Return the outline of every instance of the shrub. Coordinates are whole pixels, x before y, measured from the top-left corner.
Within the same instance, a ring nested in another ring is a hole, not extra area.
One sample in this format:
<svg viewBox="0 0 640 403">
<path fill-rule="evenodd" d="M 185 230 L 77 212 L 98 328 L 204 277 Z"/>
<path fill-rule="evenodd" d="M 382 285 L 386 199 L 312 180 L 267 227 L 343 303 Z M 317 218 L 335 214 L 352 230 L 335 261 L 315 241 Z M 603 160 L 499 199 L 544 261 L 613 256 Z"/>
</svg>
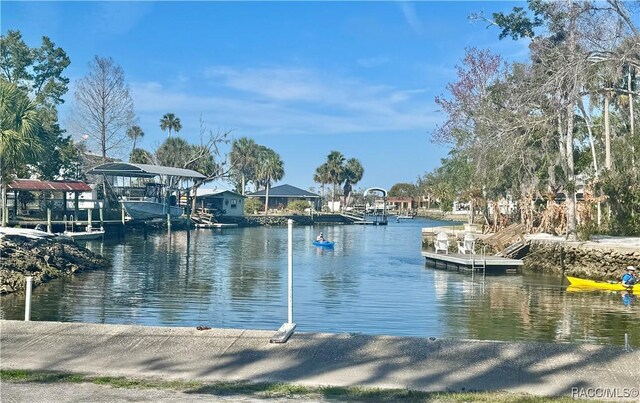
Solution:
<svg viewBox="0 0 640 403">
<path fill-rule="evenodd" d="M 293 211 L 300 212 L 304 212 L 304 210 L 310 207 L 310 205 L 308 201 L 302 200 L 297 200 L 290 202 L 287 207 L 288 210 Z"/>
<path fill-rule="evenodd" d="M 263 205 L 259 199 L 255 198 L 247 198 L 244 204 L 244 210 L 245 214 L 254 214 L 258 211 L 263 210 Z"/>
</svg>

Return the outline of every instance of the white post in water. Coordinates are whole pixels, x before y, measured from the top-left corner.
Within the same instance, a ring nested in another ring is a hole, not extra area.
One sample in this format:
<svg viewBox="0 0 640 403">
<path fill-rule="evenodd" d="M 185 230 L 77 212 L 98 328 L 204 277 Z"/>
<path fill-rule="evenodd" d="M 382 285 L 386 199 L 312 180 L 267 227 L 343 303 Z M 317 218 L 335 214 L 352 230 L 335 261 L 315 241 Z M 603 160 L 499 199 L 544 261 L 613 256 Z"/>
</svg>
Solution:
<svg viewBox="0 0 640 403">
<path fill-rule="evenodd" d="M 52 233 L 52 223 L 51 208 L 47 208 L 47 231 L 48 233 Z"/>
<path fill-rule="evenodd" d="M 295 330 L 296 325 L 293 321 L 293 220 L 289 218 L 288 223 L 288 322 L 282 325 L 270 340 L 271 343 L 285 343 Z"/>
<path fill-rule="evenodd" d="M 293 239 L 292 241 L 293 233 L 293 220 L 288 218 L 288 323 L 291 324 L 293 323 L 293 250 Z"/>
<path fill-rule="evenodd" d="M 88 220 L 87 229 L 92 227 L 92 209 L 90 208 L 87 210 L 88 214 Z"/>
<path fill-rule="evenodd" d="M 625 333 L 624 338 L 624 350 L 625 352 L 629 352 L 631 351 L 628 340 L 628 333 Z"/>
<path fill-rule="evenodd" d="M 32 286 L 32 276 L 27 276 L 26 279 L 26 287 L 25 308 L 25 321 L 30 321 L 31 298 Z"/>
</svg>

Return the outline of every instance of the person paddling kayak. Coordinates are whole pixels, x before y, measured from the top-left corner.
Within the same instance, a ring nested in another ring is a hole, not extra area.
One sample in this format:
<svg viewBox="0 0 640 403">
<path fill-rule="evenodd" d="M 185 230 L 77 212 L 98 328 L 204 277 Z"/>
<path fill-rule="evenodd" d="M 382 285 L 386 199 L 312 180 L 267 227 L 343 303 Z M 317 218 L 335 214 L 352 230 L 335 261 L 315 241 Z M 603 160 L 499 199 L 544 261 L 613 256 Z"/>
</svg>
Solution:
<svg viewBox="0 0 640 403">
<path fill-rule="evenodd" d="M 624 273 L 621 279 L 623 285 L 627 286 L 631 286 L 635 285 L 638 281 L 638 279 L 635 274 L 636 270 L 635 267 L 631 266 L 627 266 L 626 270 L 627 270 L 625 274 Z"/>
</svg>

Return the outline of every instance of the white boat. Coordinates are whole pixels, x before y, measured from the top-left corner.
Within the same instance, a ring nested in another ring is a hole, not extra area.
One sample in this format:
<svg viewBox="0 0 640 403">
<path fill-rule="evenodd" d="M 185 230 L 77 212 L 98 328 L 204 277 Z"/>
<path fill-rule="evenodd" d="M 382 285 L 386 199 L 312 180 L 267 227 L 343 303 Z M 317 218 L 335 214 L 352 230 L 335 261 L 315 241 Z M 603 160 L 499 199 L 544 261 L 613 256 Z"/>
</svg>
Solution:
<svg viewBox="0 0 640 403">
<path fill-rule="evenodd" d="M 44 231 L 35 229 L 20 228 L 4 227 L 0 227 L 0 238 L 3 238 L 5 236 L 20 236 L 32 239 L 51 238 L 55 236 L 54 234 L 48 233 Z"/>
<path fill-rule="evenodd" d="M 104 236 L 105 230 L 101 228 L 99 229 L 90 229 L 86 231 L 66 231 L 61 234 L 61 236 L 70 238 L 76 240 L 83 240 L 98 239 Z"/>
<path fill-rule="evenodd" d="M 120 200 L 120 202 L 123 206 L 127 214 L 134 220 L 150 220 L 156 218 L 166 218 L 167 214 L 170 214 L 171 218 L 175 218 L 181 216 L 183 213 L 183 209 L 176 206 L 167 206 L 166 203 L 161 203 L 151 200 Z"/>
<path fill-rule="evenodd" d="M 397 218 L 398 220 L 403 219 L 412 219 L 415 217 L 411 215 L 398 215 Z"/>
</svg>

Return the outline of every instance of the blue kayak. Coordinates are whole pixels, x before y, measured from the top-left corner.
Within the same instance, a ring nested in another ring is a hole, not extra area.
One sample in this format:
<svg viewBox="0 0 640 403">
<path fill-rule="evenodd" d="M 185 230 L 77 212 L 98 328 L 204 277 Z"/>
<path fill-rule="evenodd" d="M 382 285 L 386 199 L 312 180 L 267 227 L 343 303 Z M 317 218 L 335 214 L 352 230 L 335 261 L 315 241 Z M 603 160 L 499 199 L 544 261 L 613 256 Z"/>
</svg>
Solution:
<svg viewBox="0 0 640 403">
<path fill-rule="evenodd" d="M 326 241 L 313 241 L 313 245 L 321 247 L 332 247 L 334 246 L 334 242 Z"/>
</svg>

